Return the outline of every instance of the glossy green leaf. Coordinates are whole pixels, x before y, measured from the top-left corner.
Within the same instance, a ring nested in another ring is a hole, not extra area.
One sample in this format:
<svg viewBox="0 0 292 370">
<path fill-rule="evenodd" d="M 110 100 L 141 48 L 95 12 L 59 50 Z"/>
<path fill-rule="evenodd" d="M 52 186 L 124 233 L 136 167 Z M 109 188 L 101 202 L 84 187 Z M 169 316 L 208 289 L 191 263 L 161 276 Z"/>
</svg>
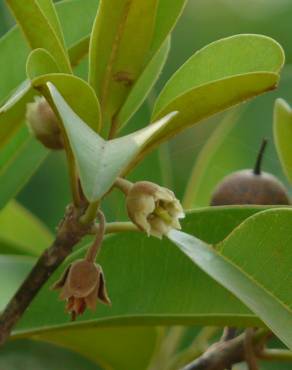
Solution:
<svg viewBox="0 0 292 370">
<path fill-rule="evenodd" d="M 170 37 L 169 37 L 155 55 L 141 74 L 137 81 L 130 92 L 121 109 L 119 113 L 116 118 L 117 126 L 124 126 L 138 109 L 143 102 L 152 87 L 158 78 L 166 61 L 170 47 Z"/>
<path fill-rule="evenodd" d="M 282 48 L 273 40 L 265 36 L 255 35 L 238 35 L 217 41 L 207 46 L 196 53 L 175 73 L 165 86 L 158 98 L 152 115 L 156 119 L 175 109 L 180 112 L 173 122 L 172 126 L 155 137 L 148 147 L 152 147 L 190 126 L 216 113 L 276 87 L 279 79 L 279 72 L 283 65 L 284 57 Z"/>
<path fill-rule="evenodd" d="M 32 82 L 33 87 L 40 90 L 46 95 L 46 84 L 49 82 L 55 85 L 56 87 L 70 106 L 74 107 L 74 112 L 95 131 L 98 132 L 100 128 L 100 107 L 94 91 L 89 84 L 79 77 L 67 74 L 49 74 L 35 78 Z"/>
<path fill-rule="evenodd" d="M 38 48 L 40 49 L 34 49 L 29 55 L 26 66 L 26 71 L 28 78 L 32 80 L 33 79 L 40 76 L 51 73 L 55 73 L 60 72 L 55 60 L 54 59 L 50 54 L 49 52 L 44 49 Z"/>
<path fill-rule="evenodd" d="M 38 341 L 28 340 L 22 339 L 8 342 L 0 350 L 0 368 L 4 370 L 51 370 L 55 369 L 62 370 L 102 370 L 97 364 L 80 355 L 62 347 Z"/>
<path fill-rule="evenodd" d="M 275 143 L 279 158 L 284 172 L 291 184 L 292 182 L 292 149 L 291 145 L 292 139 L 292 112 L 291 108 L 285 100 L 281 99 L 277 99 L 275 103 L 274 110 L 274 123 L 273 123 Z"/>
<path fill-rule="evenodd" d="M 156 20 L 155 29 L 153 36 L 151 47 L 151 51 L 150 54 L 155 53 L 160 47 L 162 43 L 173 29 L 184 8 L 185 4 L 187 3 L 186 0 L 159 0 L 157 8 Z"/>
<path fill-rule="evenodd" d="M 54 85 L 50 81 L 47 85 L 52 100 L 61 118 L 76 161 L 84 194 L 91 203 L 98 200 L 111 188 L 115 180 L 133 159 L 143 148 L 154 134 L 163 129 L 164 125 L 168 125 L 175 113 L 170 114 L 153 124 L 132 134 L 112 140 L 106 141 L 88 127 L 84 121 L 78 116 L 74 112 L 60 94 Z"/>
<path fill-rule="evenodd" d="M 89 81 L 96 91 L 101 103 L 103 114 L 107 111 L 110 118 L 117 112 L 130 90 L 132 85 L 137 79 L 145 66 L 146 56 L 150 48 L 155 25 L 156 15 L 158 0 L 138 0 L 130 2 L 126 0 L 117 0 L 114 5 L 110 2 L 102 1 L 99 8 L 93 29 L 90 45 L 89 58 L 90 58 Z"/>
<path fill-rule="evenodd" d="M 4 209 L 0 211 L 0 253 L 3 253 L 2 244 L 12 246 L 12 249 L 10 253 L 14 252 L 26 254 L 37 255 L 43 250 L 49 246 L 53 239 L 51 234 L 47 228 L 33 215 L 27 210 L 15 201 L 11 201 Z"/>
<path fill-rule="evenodd" d="M 198 268 L 165 238 L 162 242 L 155 238 L 149 238 L 141 233 L 128 232 L 107 237 L 102 248 L 98 261 L 102 266 L 106 277 L 108 289 L 112 302 L 112 308 L 99 304 L 95 313 L 87 312 L 73 325 L 68 323 L 68 316 L 64 311 L 64 303 L 58 300 L 56 292 L 52 292 L 49 288 L 60 275 L 70 261 L 84 256 L 85 250 L 81 249 L 74 253 L 58 271 L 49 280 L 30 307 L 13 334 L 31 335 L 56 329 L 61 330 L 76 326 L 76 328 L 121 325 L 129 324 L 136 325 L 189 324 L 262 326 L 262 322 L 243 305 L 231 294 Z M 194 233 L 207 242 L 219 242 L 246 218 L 257 212 L 264 209 L 263 207 L 214 207 L 195 211 L 187 216 L 183 223 L 183 230 Z M 4 285 L 9 276 L 9 274 L 1 281 Z M 43 315 L 43 312 L 52 312 L 53 314 Z"/>
<path fill-rule="evenodd" d="M 44 4 L 42 0 L 40 4 L 35 0 L 24 1 L 20 0 L 7 0 L 7 3 L 11 9 L 27 40 L 32 49 L 43 48 L 47 50 L 54 58 L 63 72 L 70 73 L 71 69 L 69 59 L 61 40 L 56 33 L 53 27 L 46 16 L 43 12 Z"/>
<path fill-rule="evenodd" d="M 14 197 L 18 192 L 26 183 L 48 154 L 48 150 L 45 148 L 31 136 L 26 127 L 24 125 L 17 133 L 7 144 L 5 147 L 0 150 L 0 209 L 4 207 L 10 199 Z"/>
<path fill-rule="evenodd" d="M 89 81 L 96 91 L 100 100 L 103 114 L 104 126 L 109 126 L 114 115 L 119 112 L 129 93 L 148 63 L 160 48 L 174 25 L 183 7 L 185 0 L 167 2 L 155 0 L 144 1 L 140 0 L 129 2 L 125 0 L 118 0 L 113 7 L 111 3 L 103 1 L 97 14 L 90 43 L 90 60 Z M 156 72 L 150 75 L 148 70 L 148 78 L 152 78 L 147 85 L 151 85 L 156 77 Z M 123 122 L 114 122 L 114 128 Z"/>
<path fill-rule="evenodd" d="M 132 370 L 146 370 L 157 346 L 159 330 L 154 327 L 116 326 L 103 328 L 101 327 L 97 328 L 89 324 L 88 327 L 79 328 L 76 326 L 70 329 L 50 331 L 42 333 L 33 337 L 33 339 L 48 341 L 70 349 L 88 358 L 98 364 L 105 369 Z"/>
<path fill-rule="evenodd" d="M 204 178 L 209 169 L 209 165 L 212 160 L 216 154 L 218 147 L 220 147 L 224 141 L 226 137 L 230 132 L 238 120 L 239 112 L 234 110 L 225 116 L 218 126 L 211 135 L 206 142 L 201 151 L 196 159 L 195 163 L 191 172 L 185 192 L 184 197 L 182 204 L 185 209 L 189 209 L 195 206 L 197 201 L 200 199 L 197 199 L 201 189 L 204 188 Z"/>
<path fill-rule="evenodd" d="M 36 0 L 36 2 L 42 12 L 47 19 L 50 25 L 58 37 L 59 40 L 63 46 L 65 45 L 64 41 L 64 37 L 59 19 L 56 10 L 53 0 Z"/>
<path fill-rule="evenodd" d="M 243 302 L 264 321 L 267 326 L 291 349 L 292 345 L 292 310 L 291 289 L 292 277 L 291 272 L 292 252 L 291 235 L 286 231 L 290 228 L 292 217 L 292 209 L 274 209 L 265 211 L 249 218 L 233 231 L 219 246 L 220 254 L 200 240 L 190 235 L 177 231 L 171 231 L 169 237 L 196 265 L 229 290 Z"/>
</svg>

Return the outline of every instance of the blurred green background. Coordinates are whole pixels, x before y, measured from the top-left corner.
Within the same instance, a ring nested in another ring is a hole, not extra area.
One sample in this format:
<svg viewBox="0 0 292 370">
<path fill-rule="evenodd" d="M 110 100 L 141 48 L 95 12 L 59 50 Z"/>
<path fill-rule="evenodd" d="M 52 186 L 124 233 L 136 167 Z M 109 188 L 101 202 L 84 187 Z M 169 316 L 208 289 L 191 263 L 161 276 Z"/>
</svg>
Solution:
<svg viewBox="0 0 292 370">
<path fill-rule="evenodd" d="M 146 102 L 129 124 L 128 130 L 147 124 L 154 100 L 164 84 L 176 69 L 190 56 L 201 47 L 220 38 L 239 33 L 259 33 L 273 37 L 285 48 L 287 65 L 291 62 L 292 50 L 291 22 L 292 8 L 292 0 L 190 0 L 173 34 L 171 51 L 167 63 L 159 80 Z M 278 90 L 257 98 L 250 103 L 242 105 L 238 121 L 224 141 L 206 170 L 203 186 L 199 189 L 198 198 L 194 206 L 207 205 L 210 193 L 217 182 L 226 174 L 235 169 L 252 166 L 262 137 L 268 137 L 270 142 L 264 162 L 264 169 L 270 171 L 284 179 L 275 153 L 272 135 L 272 112 L 274 99 L 279 96 L 291 101 L 292 93 L 292 70 L 287 66 L 284 71 L 280 85 Z M 224 117 L 224 113 L 198 125 L 177 137 L 153 155 L 130 176 L 137 178 L 150 179 L 172 186 L 178 197 L 182 197 L 190 174 L 198 153 L 212 132 Z M 53 230 L 70 198 L 68 191 L 68 178 L 63 155 L 54 153 L 49 156 L 18 196 L 18 200 L 37 215 Z M 109 219 L 124 216 L 118 196 L 115 192 L 106 206 Z M 4 33 L 14 24 L 6 8 L 4 1 L 0 0 L 0 34 Z M 161 170 L 154 160 L 155 156 L 164 161 L 164 165 Z"/>
</svg>

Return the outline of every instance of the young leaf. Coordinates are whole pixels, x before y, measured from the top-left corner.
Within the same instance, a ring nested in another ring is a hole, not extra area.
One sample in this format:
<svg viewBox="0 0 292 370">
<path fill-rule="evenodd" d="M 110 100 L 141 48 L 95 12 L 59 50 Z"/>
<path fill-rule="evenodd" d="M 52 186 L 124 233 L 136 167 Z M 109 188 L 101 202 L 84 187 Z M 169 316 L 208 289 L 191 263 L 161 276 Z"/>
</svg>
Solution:
<svg viewBox="0 0 292 370">
<path fill-rule="evenodd" d="M 269 328 L 292 350 L 292 308 L 291 291 L 292 277 L 291 273 L 292 253 L 291 236 L 288 231 L 291 225 L 292 209 L 275 209 L 262 212 L 249 218 L 238 227 L 219 245 L 220 253 L 216 252 L 214 249 L 193 236 L 177 231 L 171 231 L 169 237 L 195 264 L 230 291 L 258 315 Z"/>
<path fill-rule="evenodd" d="M 278 155 L 284 172 L 291 183 L 292 183 L 292 149 L 291 145 L 292 139 L 292 112 L 291 108 L 285 100 L 281 99 L 276 99 L 274 107 L 274 121 L 273 125 L 275 142 Z"/>
<path fill-rule="evenodd" d="M 275 88 L 279 79 L 279 73 L 284 63 L 284 54 L 281 46 L 269 37 L 257 35 L 238 35 L 217 41 L 207 46 L 196 53 L 177 71 L 164 87 L 156 102 L 152 118 L 156 119 L 166 114 L 170 111 L 176 110 L 180 112 L 174 119 L 172 126 L 155 136 L 148 145 L 147 150 L 155 146 L 184 129 L 214 114 L 271 89 Z"/>
<path fill-rule="evenodd" d="M 4 37 L 0 39 L 0 73 L 2 77 L 0 87 L 0 100 L 8 101 L 6 97 L 11 96 L 10 100 L 0 110 L 0 148 L 16 131 L 23 122 L 27 103 L 33 100 L 33 96 L 38 93 L 30 87 L 30 83 L 27 81 L 22 82 L 25 78 L 25 64 L 29 51 L 17 26 L 7 33 Z M 89 40 L 89 36 L 97 6 L 97 2 L 90 0 L 67 0 L 69 1 L 56 3 L 56 8 L 60 17 L 69 50 L 70 58 L 73 66 L 78 64 L 80 60 L 88 51 L 87 47 Z M 72 27 L 72 24 L 78 23 L 78 27 Z M 82 11 L 82 17 L 79 16 Z"/>
<path fill-rule="evenodd" d="M 26 72 L 29 79 L 31 80 L 37 77 L 47 74 L 60 72 L 55 60 L 54 59 L 47 50 L 39 48 L 40 49 L 35 49 L 29 54 L 26 65 Z"/>
<path fill-rule="evenodd" d="M 143 148 L 154 134 L 165 127 L 176 113 L 171 113 L 157 122 L 145 128 L 134 133 L 114 140 L 106 141 L 97 134 L 78 116 L 74 112 L 60 94 L 53 84 L 50 81 L 47 85 L 51 98 L 61 118 L 72 150 L 76 161 L 83 190 L 88 200 L 91 202 L 98 200 L 111 188 L 115 180 L 123 171 L 134 158 Z"/>
<path fill-rule="evenodd" d="M 12 246 L 11 254 L 18 253 L 34 255 L 39 255 L 43 250 L 49 246 L 53 239 L 51 234 L 47 228 L 33 215 L 27 210 L 15 201 L 11 201 L 0 213 L 0 252 L 3 253 L 2 244 Z"/>
<path fill-rule="evenodd" d="M 161 47 L 148 64 L 140 76 L 127 97 L 119 113 L 116 118 L 116 123 L 117 127 L 123 127 L 129 120 L 132 116 L 138 109 L 143 102 L 150 90 L 153 86 L 155 82 L 158 78 L 166 61 L 170 47 L 170 37 L 166 39 L 166 40 Z"/>
<path fill-rule="evenodd" d="M 58 36 L 43 12 L 44 5 L 39 4 L 36 0 L 30 0 L 26 1 L 18 0 L 7 0 L 7 3 L 11 9 L 25 36 L 29 44 L 32 49 L 43 48 L 47 50 L 54 58 L 58 64 L 62 72 L 71 73 L 71 68 L 68 56 L 62 43 L 63 41 Z"/>
<path fill-rule="evenodd" d="M 260 326 L 264 324 L 230 293 L 198 268 L 182 253 L 165 238 L 161 241 L 155 238 L 149 238 L 141 233 L 128 232 L 114 235 L 105 239 L 98 261 L 104 269 L 109 294 L 112 301 L 112 308 L 99 304 L 95 313 L 87 311 L 75 324 L 69 323 L 68 316 L 64 311 L 64 304 L 57 299 L 57 294 L 52 292 L 49 288 L 59 277 L 70 262 L 84 256 L 85 250 L 81 249 L 77 251 L 63 264 L 42 289 L 14 331 L 14 335 L 19 334 L 23 335 L 44 334 L 50 330 L 52 334 L 55 328 L 56 340 L 60 329 L 85 328 L 128 324 L 139 325 L 161 325 L 162 321 L 166 325 L 172 324 L 183 325 L 221 325 Z M 210 207 L 187 214 L 182 223 L 183 229 L 189 232 L 194 232 L 205 241 L 209 243 L 218 242 L 225 237 L 246 218 L 265 208 L 262 207 Z M 1 288 L 14 273 L 12 269 L 1 281 Z M 47 310 L 55 315 L 42 315 Z"/>
<path fill-rule="evenodd" d="M 129 93 L 150 61 L 161 47 L 175 24 L 185 4 L 186 0 L 173 0 L 169 1 L 161 0 L 152 0 L 146 1 L 140 0 L 129 2 L 125 0 L 118 0 L 113 8 L 109 2 L 102 1 L 95 22 L 90 43 L 90 62 L 89 81 L 96 91 L 101 103 L 105 126 L 113 125 L 113 131 L 118 125 L 125 123 L 120 120 L 111 122 L 122 107 Z M 144 71 L 149 77 L 148 86 L 153 84 L 157 74 Z M 147 92 L 146 88 L 141 97 Z M 154 66 L 148 68 L 151 70 Z"/>
<path fill-rule="evenodd" d="M 101 2 L 94 25 L 90 44 L 89 59 L 90 57 L 89 81 L 96 91 L 100 101 L 103 112 L 107 111 L 110 117 L 116 113 L 125 99 L 133 84 L 139 76 L 145 65 L 146 56 L 150 48 L 155 25 L 156 15 L 158 0 L 139 0 L 130 2 L 126 0 L 117 0 L 114 6 L 111 2 L 105 1 Z"/>
<path fill-rule="evenodd" d="M 45 75 L 35 78 L 32 82 L 32 86 L 46 94 L 46 84 L 49 82 L 55 85 L 70 106 L 74 107 L 74 112 L 95 131 L 99 133 L 101 120 L 100 115 L 100 107 L 94 91 L 87 82 L 80 78 L 69 74 L 54 73 Z"/>
<path fill-rule="evenodd" d="M 53 29 L 64 48 L 65 46 L 64 37 L 60 22 L 57 14 L 55 6 L 53 0 L 36 0 L 37 4 L 47 19 L 50 25 Z"/>
<path fill-rule="evenodd" d="M 157 9 L 155 29 L 153 37 L 151 46 L 150 55 L 152 55 L 161 47 L 162 43 L 171 32 L 180 16 L 183 11 L 184 7 L 187 2 L 186 0 L 159 0 Z"/>
</svg>

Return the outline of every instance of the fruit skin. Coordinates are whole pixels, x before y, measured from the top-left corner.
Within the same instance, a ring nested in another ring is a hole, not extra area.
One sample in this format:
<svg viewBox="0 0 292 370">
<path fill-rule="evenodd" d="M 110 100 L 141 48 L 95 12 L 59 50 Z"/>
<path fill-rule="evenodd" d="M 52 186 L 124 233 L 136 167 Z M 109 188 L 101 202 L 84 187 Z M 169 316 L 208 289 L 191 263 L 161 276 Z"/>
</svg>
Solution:
<svg viewBox="0 0 292 370">
<path fill-rule="evenodd" d="M 274 176 L 266 172 L 262 172 L 256 175 L 253 169 L 245 169 L 233 173 L 227 176 L 218 184 L 213 193 L 211 200 L 211 206 L 230 205 L 250 204 L 265 205 L 289 205 L 290 203 L 289 196 L 283 184 Z"/>
</svg>

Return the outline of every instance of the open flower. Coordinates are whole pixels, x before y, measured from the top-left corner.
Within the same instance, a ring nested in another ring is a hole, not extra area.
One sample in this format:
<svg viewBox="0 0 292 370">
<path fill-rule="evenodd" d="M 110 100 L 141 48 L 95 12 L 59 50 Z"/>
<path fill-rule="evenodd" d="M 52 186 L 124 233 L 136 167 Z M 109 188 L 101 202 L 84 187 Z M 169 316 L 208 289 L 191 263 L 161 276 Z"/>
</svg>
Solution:
<svg viewBox="0 0 292 370">
<path fill-rule="evenodd" d="M 95 311 L 97 300 L 100 300 L 102 303 L 110 305 L 111 303 L 106 290 L 104 275 L 101 266 L 85 259 L 75 261 L 75 262 L 68 266 L 68 267 L 58 281 L 53 285 L 52 289 L 61 289 L 60 298 L 67 301 L 66 311 L 70 313 L 73 321 L 77 316 L 82 314 L 86 308 L 88 308 Z"/>
<path fill-rule="evenodd" d="M 129 190 L 126 200 L 128 214 L 130 218 L 141 230 L 145 231 L 148 235 L 152 235 L 161 238 L 165 235 L 172 229 L 181 229 L 179 219 L 184 217 L 183 209 L 179 201 L 175 196 L 173 192 L 168 189 L 147 181 L 142 181 L 134 184 Z"/>
<path fill-rule="evenodd" d="M 31 133 L 45 146 L 50 149 L 56 150 L 63 149 L 63 141 L 57 117 L 45 98 L 36 96 L 34 102 L 27 104 L 26 116 L 28 127 Z"/>
</svg>

